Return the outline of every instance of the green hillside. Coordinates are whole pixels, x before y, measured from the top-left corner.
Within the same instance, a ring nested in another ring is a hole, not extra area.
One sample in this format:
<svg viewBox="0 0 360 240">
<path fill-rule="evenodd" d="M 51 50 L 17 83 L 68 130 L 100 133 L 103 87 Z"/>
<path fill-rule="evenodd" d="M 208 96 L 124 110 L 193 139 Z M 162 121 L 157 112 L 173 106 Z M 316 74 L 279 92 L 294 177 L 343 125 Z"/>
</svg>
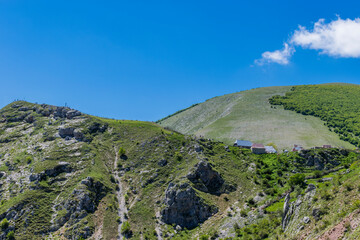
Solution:
<svg viewBox="0 0 360 240">
<path fill-rule="evenodd" d="M 306 115 L 310 115 L 318 117 L 327 123 L 329 130 L 333 131 L 339 135 L 341 139 L 349 142 L 356 146 L 360 146 L 360 85 L 310 85 L 308 86 L 297 86 L 293 88 L 283 96 L 274 96 L 270 99 L 270 103 L 276 105 L 282 105 L 285 109 L 290 110 Z"/>
<path fill-rule="evenodd" d="M 307 148 L 315 146 L 320 146 L 324 144 L 348 148 L 354 148 L 351 144 L 341 140 L 337 134 L 329 131 L 328 127 L 324 125 L 325 122 L 318 118 L 311 116 L 304 116 L 295 112 L 284 110 L 282 106 L 272 107 L 269 103 L 269 97 L 276 95 L 283 95 L 291 89 L 290 85 L 285 87 L 273 87 L 259 88 L 213 98 L 172 116 L 159 121 L 159 125 L 187 134 L 193 134 L 222 141 L 228 144 L 232 143 L 237 139 L 248 140 L 265 144 L 270 143 L 275 143 L 279 149 L 289 149 L 295 144 L 300 144 Z"/>
<path fill-rule="evenodd" d="M 360 156 L 357 151 L 346 149 L 317 149 L 286 153 L 257 155 L 246 149 L 241 149 L 222 143 L 178 133 L 149 122 L 115 120 L 94 117 L 69 108 L 17 101 L 0 110 L 0 239 L 107 239 L 158 239 L 225 240 L 253 239 L 336 239 L 333 235 L 357 240 L 360 236 L 358 225 L 360 219 Z"/>
</svg>

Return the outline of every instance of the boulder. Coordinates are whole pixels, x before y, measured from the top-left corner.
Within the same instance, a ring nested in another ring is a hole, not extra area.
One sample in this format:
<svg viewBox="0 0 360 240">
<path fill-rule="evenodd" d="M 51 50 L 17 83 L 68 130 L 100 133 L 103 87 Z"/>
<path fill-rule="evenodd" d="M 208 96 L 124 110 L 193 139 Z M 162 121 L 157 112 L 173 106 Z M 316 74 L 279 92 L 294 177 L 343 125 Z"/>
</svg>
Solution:
<svg viewBox="0 0 360 240">
<path fill-rule="evenodd" d="M 106 124 L 102 125 L 100 123 L 96 122 L 92 123 L 88 128 L 89 132 L 93 134 L 98 132 L 102 133 L 105 132 L 108 126 Z"/>
<path fill-rule="evenodd" d="M 172 183 L 170 183 L 165 193 L 165 197 L 164 201 L 165 207 L 161 212 L 162 219 L 165 223 L 178 225 L 183 228 L 192 229 L 196 227 L 218 211 L 217 207 L 210 206 L 204 203 L 204 201 L 197 195 L 195 191 L 188 183 L 184 183 L 180 185 Z"/>
<path fill-rule="evenodd" d="M 59 134 L 61 138 L 63 138 L 70 137 L 70 138 L 74 137 L 74 134 L 75 128 L 71 127 L 67 128 L 60 128 L 59 130 Z"/>
<path fill-rule="evenodd" d="M 80 116 L 81 114 L 81 112 L 77 110 L 71 110 L 67 112 L 66 113 L 66 117 L 67 119 L 71 119 L 77 116 Z"/>
<path fill-rule="evenodd" d="M 158 165 L 162 167 L 166 166 L 168 162 L 167 161 L 166 159 L 163 159 L 159 161 L 158 164 Z"/>
<path fill-rule="evenodd" d="M 66 162 L 58 162 L 60 163 L 56 166 L 54 168 L 45 170 L 45 174 L 50 177 L 55 177 L 60 174 L 66 172 L 66 173 L 70 173 L 72 170 L 70 163 Z"/>
<path fill-rule="evenodd" d="M 221 189 L 224 183 L 223 179 L 217 171 L 213 170 L 212 165 L 209 163 L 205 161 L 201 161 L 195 165 L 194 169 L 188 173 L 187 177 L 191 182 L 195 184 L 195 188 L 196 188 L 201 191 L 210 193 L 215 194 L 219 194 L 221 193 Z"/>
<path fill-rule="evenodd" d="M 79 141 L 83 141 L 84 139 L 84 135 L 80 130 L 76 129 L 75 129 L 73 133 L 75 139 Z"/>
</svg>

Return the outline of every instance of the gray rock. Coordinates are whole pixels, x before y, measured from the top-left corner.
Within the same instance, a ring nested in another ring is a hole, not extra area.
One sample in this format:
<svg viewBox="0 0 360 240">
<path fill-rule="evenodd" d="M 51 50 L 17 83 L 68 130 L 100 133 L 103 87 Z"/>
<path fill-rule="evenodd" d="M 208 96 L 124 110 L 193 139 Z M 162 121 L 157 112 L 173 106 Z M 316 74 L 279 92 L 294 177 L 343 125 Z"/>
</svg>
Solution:
<svg viewBox="0 0 360 240">
<path fill-rule="evenodd" d="M 314 184 L 310 184 L 307 186 L 307 190 L 306 188 L 305 193 L 309 192 L 317 188 L 316 187 Z"/>
<path fill-rule="evenodd" d="M 329 178 L 322 178 L 320 181 L 322 182 L 331 181 L 334 179 L 331 177 L 327 177 Z"/>
<path fill-rule="evenodd" d="M 303 222 L 306 224 L 308 224 L 310 222 L 310 218 L 306 216 L 303 218 Z"/>
<path fill-rule="evenodd" d="M 70 138 L 74 137 L 74 134 L 75 128 L 71 127 L 67 128 L 60 128 L 58 132 L 61 138 L 63 138 L 70 137 Z"/>
<path fill-rule="evenodd" d="M 67 112 L 66 113 L 66 118 L 71 119 L 77 116 L 80 116 L 81 114 L 81 112 L 77 110 L 71 110 Z"/>
<path fill-rule="evenodd" d="M 195 184 L 195 188 L 196 188 L 201 191 L 207 192 L 215 194 L 219 194 L 221 193 L 221 189 L 224 183 L 224 181 L 222 177 L 221 177 L 219 173 L 212 169 L 212 166 L 208 162 L 202 161 L 195 165 L 195 167 L 187 176 L 188 179 Z"/>
<path fill-rule="evenodd" d="M 200 152 L 204 151 L 203 150 L 203 148 L 199 145 L 195 145 L 194 150 L 199 153 Z"/>
<path fill-rule="evenodd" d="M 166 166 L 168 162 L 167 161 L 166 159 L 163 159 L 159 161 L 158 164 L 158 165 L 162 167 Z"/>
<path fill-rule="evenodd" d="M 83 141 L 84 139 L 84 135 L 80 130 L 76 129 L 75 129 L 73 133 L 74 134 L 74 138 L 79 141 Z"/>
<path fill-rule="evenodd" d="M 196 227 L 218 211 L 216 207 L 212 207 L 204 203 L 202 199 L 196 195 L 195 191 L 188 183 L 184 183 L 180 185 L 175 185 L 174 183 L 170 183 L 165 193 L 165 198 L 164 200 L 165 208 L 161 211 L 162 219 L 165 223 L 170 224 L 174 224 L 178 225 L 183 228 L 191 229 Z"/>
</svg>

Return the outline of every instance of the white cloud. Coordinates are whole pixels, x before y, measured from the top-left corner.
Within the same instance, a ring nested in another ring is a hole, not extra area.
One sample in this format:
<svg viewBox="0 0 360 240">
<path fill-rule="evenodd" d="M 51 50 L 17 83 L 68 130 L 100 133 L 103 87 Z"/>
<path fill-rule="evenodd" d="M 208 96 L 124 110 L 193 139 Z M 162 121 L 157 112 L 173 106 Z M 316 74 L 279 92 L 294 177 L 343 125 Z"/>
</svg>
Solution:
<svg viewBox="0 0 360 240">
<path fill-rule="evenodd" d="M 311 49 L 320 51 L 320 54 L 325 54 L 332 57 L 353 58 L 360 58 L 360 18 L 355 18 L 354 20 L 348 19 L 343 19 L 339 18 L 326 24 L 324 19 L 320 19 L 314 24 L 313 29 L 309 30 L 302 26 L 299 26 L 299 29 L 294 32 L 287 43 L 284 44 L 284 50 L 277 50 L 273 52 L 264 52 L 261 59 L 254 61 L 260 65 L 273 62 L 285 65 L 289 63 L 289 60 L 293 53 L 295 45 L 307 49 Z"/>
<path fill-rule="evenodd" d="M 354 58 L 360 58 L 360 19 L 358 18 L 353 20 L 349 19 L 344 20 L 340 18 L 338 19 L 327 24 L 326 24 L 324 19 L 320 19 L 319 21 L 314 24 L 314 29 L 309 31 L 305 28 L 301 26 L 295 32 L 292 37 L 290 41 L 292 44 L 311 49 L 318 50 L 323 54 L 335 57 Z"/>
<path fill-rule="evenodd" d="M 290 57 L 292 56 L 295 50 L 293 47 L 286 43 L 284 43 L 284 48 L 281 50 L 277 50 L 272 52 L 268 51 L 263 53 L 261 59 L 255 60 L 255 63 L 259 65 L 262 65 L 266 63 L 270 63 L 272 62 L 284 65 L 287 65 L 289 62 Z"/>
</svg>

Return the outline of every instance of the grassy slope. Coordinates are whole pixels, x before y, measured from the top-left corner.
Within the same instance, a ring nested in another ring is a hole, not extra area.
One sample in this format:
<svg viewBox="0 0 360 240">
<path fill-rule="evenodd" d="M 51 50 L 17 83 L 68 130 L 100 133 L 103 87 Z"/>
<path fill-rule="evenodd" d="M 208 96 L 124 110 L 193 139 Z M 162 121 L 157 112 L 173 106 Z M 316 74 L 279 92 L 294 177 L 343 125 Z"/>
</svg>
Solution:
<svg viewBox="0 0 360 240">
<path fill-rule="evenodd" d="M 269 97 L 276 95 L 283 95 L 292 87 L 286 86 L 284 87 L 275 87 L 259 88 L 214 98 L 160 122 L 161 126 L 166 126 L 183 133 L 200 135 L 223 141 L 230 144 L 236 139 L 240 139 L 249 140 L 266 144 L 272 142 L 276 144 L 280 149 L 289 149 L 294 144 L 300 144 L 305 147 L 309 147 L 327 144 L 349 148 L 354 148 L 351 144 L 340 140 L 338 136 L 334 133 L 329 131 L 324 122 L 317 118 L 309 116 L 305 116 L 289 111 L 284 110 L 280 107 L 272 108 L 268 101 Z"/>
<path fill-rule="evenodd" d="M 16 239 L 43 239 L 42 231 L 46 237 L 49 233 L 50 221 L 55 212 L 51 207 L 62 199 L 66 200 L 83 179 L 90 176 L 104 184 L 108 190 L 99 203 L 95 212 L 82 219 L 78 225 L 92 227 L 105 239 L 117 239 L 117 214 L 116 183 L 111 181 L 111 176 L 114 172 L 115 149 L 122 147 L 126 150 L 127 160 L 121 159 L 119 169 L 129 168 L 129 171 L 122 171 L 121 177 L 124 187 L 122 191 L 128 195 L 127 204 L 129 221 L 133 234 L 133 239 L 157 239 L 154 233 L 157 220 L 154 214 L 163 208 L 164 191 L 170 182 L 187 181 L 185 177 L 191 168 L 201 159 L 207 159 L 228 183 L 237 186 L 236 191 L 218 196 L 198 191 L 198 195 L 210 204 L 215 204 L 220 211 L 203 224 L 192 230 L 186 230 L 175 233 L 174 228 L 169 225 L 159 225 L 164 235 L 174 235 L 173 239 L 196 239 L 203 234 L 214 235 L 215 231 L 221 233 L 220 229 L 226 229 L 234 235 L 233 223 L 255 224 L 250 233 L 255 240 L 259 229 L 265 229 L 272 240 L 277 235 L 282 239 L 290 239 L 281 233 L 279 224 L 282 216 L 274 210 L 282 210 L 282 202 L 276 202 L 268 208 L 276 212 L 260 216 L 256 220 L 251 214 L 260 215 L 260 206 L 269 200 L 274 200 L 290 188 L 286 181 L 295 172 L 304 172 L 308 175 L 313 175 L 313 169 L 304 169 L 297 161 L 298 153 L 258 155 L 251 154 L 249 150 L 242 150 L 235 147 L 225 148 L 225 144 L 191 137 L 165 130 L 153 123 L 134 121 L 122 121 L 86 116 L 84 122 L 68 122 L 83 129 L 94 122 L 108 125 L 108 130 L 103 133 L 94 134 L 92 143 L 69 141 L 59 138 L 47 142 L 43 141 L 44 132 L 54 133 L 65 119 L 60 119 L 48 125 L 49 119 L 33 112 L 37 125 L 21 122 L 0 124 L 0 138 L 12 141 L 0 143 L 0 169 L 6 173 L 6 177 L 16 177 L 20 172 L 29 173 L 33 167 L 35 173 L 51 168 L 60 161 L 68 161 L 75 170 L 69 177 L 64 172 L 55 178 L 49 178 L 40 182 L 40 188 L 36 190 L 29 189 L 34 183 L 27 183 L 28 176 L 20 176 L 16 184 L 3 178 L 3 193 L 0 197 L 0 214 L 7 212 L 9 208 L 23 202 L 26 208 L 35 205 L 33 214 L 25 214 L 16 221 L 10 220 L 15 227 Z M 336 173 L 329 174 L 335 180 L 328 185 L 312 180 L 308 181 L 317 185 L 317 202 L 312 206 L 335 210 L 324 215 L 322 220 L 316 222 L 311 217 L 311 224 L 307 225 L 303 231 L 315 232 L 314 239 L 329 229 L 345 216 L 353 211 L 353 206 L 358 206 L 359 177 L 360 167 L 358 154 L 352 153 L 350 163 L 356 161 L 351 165 L 349 174 L 344 168 L 342 174 Z M 255 206 L 244 206 L 247 201 L 261 191 L 268 192 L 264 199 Z M 66 223 L 63 228 L 52 234 L 62 239 L 60 234 L 65 231 L 75 232 L 74 224 Z M 2 114 L 11 115 L 18 115 L 19 111 L 8 106 L 2 110 Z M 164 167 L 160 167 L 157 162 L 165 158 L 169 163 Z M 67 182 L 51 183 L 51 180 L 67 177 Z M 266 226 L 260 222 L 271 217 L 275 220 Z M 246 210 L 248 218 L 239 218 L 240 210 Z M 203 148 L 203 152 L 197 154 L 193 148 L 198 145 Z M 39 145 L 43 145 L 42 151 L 38 152 L 30 150 Z M 328 191 L 331 196 L 328 200 L 323 199 L 324 191 Z M 6 161 L 15 166 L 14 171 L 7 168 Z M 29 155 L 33 157 L 29 164 L 24 157 Z M 39 106 L 19 101 L 20 105 Z M 29 225 L 24 228 L 25 218 L 29 218 Z M 303 213 L 310 217 L 312 208 Z M 343 184 L 335 182 L 337 175 Z M 331 150 L 314 150 L 313 153 Z M 238 233 L 244 233 L 245 229 L 239 229 Z M 357 236 L 355 231 L 347 233 Z M 175 157 L 181 153 L 181 160 Z M 253 163 L 253 170 L 247 169 Z M 59 218 L 63 211 L 57 212 Z M 322 227 L 314 231 L 321 223 Z M 346 184 L 351 184 L 349 191 Z M 336 189 L 332 185 L 339 185 Z M 292 194 L 293 201 L 296 196 Z"/>
</svg>

